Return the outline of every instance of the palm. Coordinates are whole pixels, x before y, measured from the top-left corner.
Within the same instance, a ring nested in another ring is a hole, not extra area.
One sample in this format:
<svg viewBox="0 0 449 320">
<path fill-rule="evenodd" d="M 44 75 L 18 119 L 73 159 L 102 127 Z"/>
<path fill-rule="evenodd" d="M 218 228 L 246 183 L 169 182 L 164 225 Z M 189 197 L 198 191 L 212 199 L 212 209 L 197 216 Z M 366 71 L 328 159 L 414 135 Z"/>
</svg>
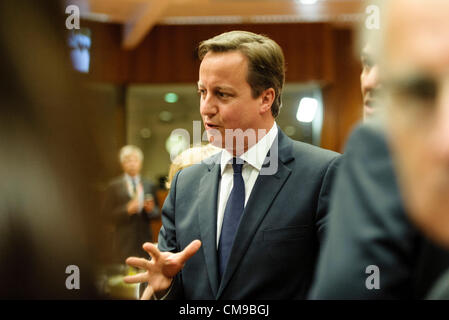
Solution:
<svg viewBox="0 0 449 320">
<path fill-rule="evenodd" d="M 126 260 L 126 263 L 131 266 L 146 270 L 146 272 L 133 276 L 128 276 L 124 278 L 124 281 L 128 283 L 139 283 L 148 282 L 148 287 L 144 295 L 149 298 L 152 294 L 152 292 L 156 292 L 168 289 L 170 286 L 174 276 L 181 270 L 188 259 L 195 254 L 201 245 L 201 241 L 195 240 L 190 243 L 184 250 L 178 253 L 164 252 L 160 252 L 156 246 L 150 243 L 145 243 L 143 247 L 150 255 L 152 259 L 150 260 L 139 258 L 131 257 Z M 151 291 L 151 294 L 147 293 Z"/>
</svg>

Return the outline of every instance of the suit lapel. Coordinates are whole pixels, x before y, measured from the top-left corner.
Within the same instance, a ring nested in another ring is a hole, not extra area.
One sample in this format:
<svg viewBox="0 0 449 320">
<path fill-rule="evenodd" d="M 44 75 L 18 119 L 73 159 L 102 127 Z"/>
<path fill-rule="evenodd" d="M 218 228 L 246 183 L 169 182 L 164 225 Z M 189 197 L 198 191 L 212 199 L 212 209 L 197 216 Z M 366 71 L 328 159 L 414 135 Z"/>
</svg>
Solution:
<svg viewBox="0 0 449 320">
<path fill-rule="evenodd" d="M 271 152 L 277 152 L 279 156 L 274 159 L 278 161 L 277 170 L 273 175 L 259 175 L 254 186 L 244 211 L 234 242 L 229 258 L 227 267 L 223 276 L 216 298 L 219 299 L 251 243 L 260 224 L 267 213 L 278 193 L 289 176 L 292 171 L 284 164 L 292 159 L 291 152 L 291 141 L 279 130 L 277 140 L 279 144 L 269 150 Z"/>
<path fill-rule="evenodd" d="M 131 200 L 132 198 L 129 192 L 128 183 L 126 178 L 124 174 L 121 179 L 121 181 L 119 193 L 122 198 L 125 198 Z"/>
<path fill-rule="evenodd" d="M 214 163 L 207 164 L 207 170 L 201 179 L 199 190 L 199 223 L 202 242 L 202 251 L 203 249 L 209 279 L 214 296 L 216 295 L 218 288 L 218 273 L 216 241 L 217 215 L 218 188 L 220 180 L 220 166 L 218 160 L 215 165 Z"/>
</svg>

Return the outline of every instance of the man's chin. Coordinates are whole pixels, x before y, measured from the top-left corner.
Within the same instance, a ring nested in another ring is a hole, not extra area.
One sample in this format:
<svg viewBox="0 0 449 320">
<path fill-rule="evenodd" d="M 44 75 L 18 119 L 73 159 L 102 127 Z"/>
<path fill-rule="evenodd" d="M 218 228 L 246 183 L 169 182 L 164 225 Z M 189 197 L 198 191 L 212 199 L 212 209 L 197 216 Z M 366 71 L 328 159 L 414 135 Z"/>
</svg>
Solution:
<svg viewBox="0 0 449 320">
<path fill-rule="evenodd" d="M 219 148 L 223 148 L 223 143 L 221 137 L 214 135 L 212 135 L 208 134 L 207 137 L 210 144 L 214 146 Z"/>
</svg>

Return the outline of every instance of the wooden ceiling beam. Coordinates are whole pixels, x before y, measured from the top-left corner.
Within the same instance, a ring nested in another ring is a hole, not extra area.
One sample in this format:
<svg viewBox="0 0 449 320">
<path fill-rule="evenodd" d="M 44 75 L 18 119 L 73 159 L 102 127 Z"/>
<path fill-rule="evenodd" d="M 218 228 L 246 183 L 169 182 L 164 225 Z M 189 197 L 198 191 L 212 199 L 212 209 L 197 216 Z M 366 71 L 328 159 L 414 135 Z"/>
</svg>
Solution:
<svg viewBox="0 0 449 320">
<path fill-rule="evenodd" d="M 152 0 L 138 6 L 133 16 L 129 21 L 124 24 L 123 29 L 122 48 L 129 50 L 134 49 L 141 41 L 145 36 L 159 20 L 163 16 L 164 12 L 169 5 L 171 0 Z"/>
</svg>

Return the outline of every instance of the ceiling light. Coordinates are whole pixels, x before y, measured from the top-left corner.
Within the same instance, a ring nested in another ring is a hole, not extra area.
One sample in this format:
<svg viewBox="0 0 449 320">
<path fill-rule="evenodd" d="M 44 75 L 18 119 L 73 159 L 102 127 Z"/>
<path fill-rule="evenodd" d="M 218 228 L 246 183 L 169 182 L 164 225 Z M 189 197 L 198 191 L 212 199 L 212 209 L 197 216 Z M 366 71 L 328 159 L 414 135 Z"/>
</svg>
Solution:
<svg viewBox="0 0 449 320">
<path fill-rule="evenodd" d="M 296 0 L 300 3 L 305 5 L 309 5 L 317 3 L 318 0 L 298 0 L 300 1 Z"/>
<path fill-rule="evenodd" d="M 189 148 L 189 142 L 187 138 L 183 135 L 179 134 L 174 134 L 172 133 L 166 140 L 166 141 L 165 145 L 166 149 L 170 155 L 171 159 L 173 159 L 183 151 Z"/>
<path fill-rule="evenodd" d="M 299 104 L 297 113 L 296 117 L 299 122 L 309 123 L 313 121 L 316 115 L 318 107 L 318 103 L 317 99 L 304 97 L 306 98 L 302 98 Z"/>
<path fill-rule="evenodd" d="M 140 134 L 142 138 L 147 139 L 151 137 L 151 130 L 148 128 L 143 128 L 140 130 Z"/>
<path fill-rule="evenodd" d="M 159 119 L 163 122 L 170 122 L 173 118 L 173 114 L 171 112 L 167 111 L 163 110 L 165 111 L 160 112 L 159 115 Z"/>
<path fill-rule="evenodd" d="M 176 93 L 170 92 L 165 95 L 165 101 L 168 103 L 176 103 L 178 100 L 178 95 Z"/>
</svg>

